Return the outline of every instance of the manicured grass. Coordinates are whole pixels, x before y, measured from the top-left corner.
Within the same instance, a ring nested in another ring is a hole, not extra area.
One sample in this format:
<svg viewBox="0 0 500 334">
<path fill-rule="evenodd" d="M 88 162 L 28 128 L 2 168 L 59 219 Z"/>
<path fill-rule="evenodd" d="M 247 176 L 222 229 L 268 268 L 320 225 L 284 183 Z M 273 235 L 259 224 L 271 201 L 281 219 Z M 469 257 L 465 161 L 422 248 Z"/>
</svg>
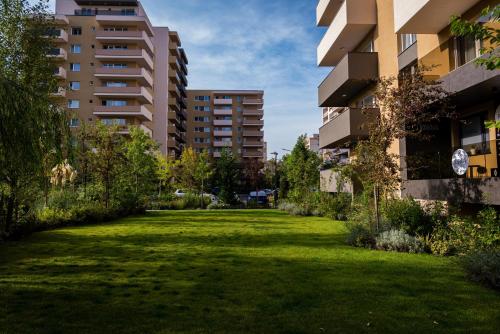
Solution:
<svg viewBox="0 0 500 334">
<path fill-rule="evenodd" d="M 300 218 L 269 210 L 265 211 L 185 212 L 157 212 L 104 225 L 62 229 L 37 234 L 20 242 L 0 246 L 0 333 L 434 333 L 498 333 L 500 326 L 500 294 L 468 282 L 455 260 L 430 256 L 379 252 L 352 248 L 344 245 L 345 231 L 342 223 L 320 218 Z"/>
</svg>

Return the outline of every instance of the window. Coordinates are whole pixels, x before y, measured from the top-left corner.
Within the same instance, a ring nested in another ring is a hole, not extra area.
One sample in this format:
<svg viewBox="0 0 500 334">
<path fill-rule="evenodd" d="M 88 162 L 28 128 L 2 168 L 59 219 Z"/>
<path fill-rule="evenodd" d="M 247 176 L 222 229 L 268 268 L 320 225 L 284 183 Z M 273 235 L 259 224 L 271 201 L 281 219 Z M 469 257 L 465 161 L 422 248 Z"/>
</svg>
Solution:
<svg viewBox="0 0 500 334">
<path fill-rule="evenodd" d="M 80 90 L 80 82 L 78 81 L 74 81 L 70 82 L 70 86 L 69 84 L 71 90 L 75 91 Z"/>
<path fill-rule="evenodd" d="M 84 16 L 92 16 L 93 14 L 92 9 L 88 8 L 82 8 L 81 11 L 81 15 Z"/>
<path fill-rule="evenodd" d="M 76 54 L 80 54 L 81 52 L 81 45 L 79 44 L 75 44 L 71 45 L 71 53 Z"/>
<path fill-rule="evenodd" d="M 121 100 L 106 100 L 102 101 L 102 103 L 103 106 L 112 107 L 122 107 L 127 106 L 127 101 Z"/>
<path fill-rule="evenodd" d="M 210 101 L 210 96 L 195 96 L 195 100 L 198 101 Z"/>
<path fill-rule="evenodd" d="M 209 144 L 210 142 L 210 138 L 201 138 L 197 137 L 194 139 L 195 143 L 202 144 Z"/>
<path fill-rule="evenodd" d="M 481 42 L 470 37 L 458 37 L 454 39 L 454 49 L 455 65 L 455 69 L 475 59 L 480 56 Z"/>
<path fill-rule="evenodd" d="M 358 102 L 358 107 L 361 108 L 375 108 L 376 106 L 376 101 L 374 96 L 372 94 L 361 99 L 362 100 Z"/>
<path fill-rule="evenodd" d="M 237 112 L 241 112 L 242 110 L 242 108 L 241 107 L 237 107 Z"/>
<path fill-rule="evenodd" d="M 103 66 L 104 68 L 119 69 L 124 69 L 128 68 L 128 65 L 126 64 L 114 63 L 116 64 L 104 64 Z"/>
<path fill-rule="evenodd" d="M 216 96 L 216 99 L 232 99 L 232 97 L 230 96 Z"/>
<path fill-rule="evenodd" d="M 210 122 L 210 118 L 208 117 L 196 116 L 195 118 L 194 116 L 194 121 L 197 122 Z"/>
<path fill-rule="evenodd" d="M 125 119 L 103 119 L 101 120 L 102 124 L 109 126 L 127 126 L 127 123 Z"/>
<path fill-rule="evenodd" d="M 486 112 L 485 114 L 475 115 L 462 120 L 461 121 L 461 137 L 460 139 L 462 148 L 471 156 L 490 153 L 490 138 L 488 129 L 486 129 L 484 123 L 486 119 Z"/>
<path fill-rule="evenodd" d="M 104 28 L 104 31 L 114 32 L 116 31 L 125 32 L 123 31 L 128 31 L 128 28 L 126 27 L 108 27 Z"/>
<path fill-rule="evenodd" d="M 367 53 L 374 52 L 374 44 L 372 39 L 370 39 L 366 41 L 361 45 L 359 49 L 359 52 L 363 52 Z"/>
<path fill-rule="evenodd" d="M 201 111 L 210 112 L 211 110 L 209 106 L 195 106 L 194 109 L 196 111 Z"/>
<path fill-rule="evenodd" d="M 210 128 L 204 127 L 195 127 L 195 132 L 208 133 L 210 133 Z"/>
<path fill-rule="evenodd" d="M 127 83 L 125 82 L 106 82 L 106 87 L 127 87 Z"/>
<path fill-rule="evenodd" d="M 72 31 L 71 29 L 72 35 L 73 35 L 77 36 L 82 35 L 82 28 L 80 27 L 72 27 Z"/>
<path fill-rule="evenodd" d="M 126 45 L 105 45 L 104 44 L 103 49 L 108 50 L 127 50 L 128 48 L 128 46 Z"/>
<path fill-rule="evenodd" d="M 400 37 L 400 52 L 402 52 L 404 51 L 413 45 L 417 40 L 417 35 L 415 34 L 401 34 Z"/>
<path fill-rule="evenodd" d="M 80 124 L 80 120 L 76 118 L 72 118 L 69 123 L 69 126 L 72 128 L 78 127 Z"/>
<path fill-rule="evenodd" d="M 80 72 L 80 63 L 71 63 L 70 66 L 70 71 L 75 72 Z"/>
<path fill-rule="evenodd" d="M 135 16 L 136 14 L 134 9 L 122 9 L 121 11 L 121 15 L 128 16 Z"/>
<path fill-rule="evenodd" d="M 68 100 L 68 108 L 71 109 L 76 109 L 80 108 L 80 101 L 78 100 Z"/>
</svg>

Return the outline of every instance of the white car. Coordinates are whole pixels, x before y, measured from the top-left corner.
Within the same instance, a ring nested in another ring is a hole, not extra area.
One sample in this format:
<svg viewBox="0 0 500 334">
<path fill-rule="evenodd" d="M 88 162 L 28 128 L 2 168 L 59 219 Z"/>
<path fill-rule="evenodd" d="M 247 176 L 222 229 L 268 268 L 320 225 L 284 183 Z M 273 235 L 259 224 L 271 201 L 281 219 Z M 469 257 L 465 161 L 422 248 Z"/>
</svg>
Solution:
<svg viewBox="0 0 500 334">
<path fill-rule="evenodd" d="M 187 192 L 184 191 L 180 189 L 177 189 L 174 193 L 175 196 L 181 198 L 186 196 Z M 213 194 L 203 193 L 203 197 L 207 197 L 210 198 L 213 203 L 217 203 L 218 202 L 218 198 L 214 195 Z"/>
</svg>

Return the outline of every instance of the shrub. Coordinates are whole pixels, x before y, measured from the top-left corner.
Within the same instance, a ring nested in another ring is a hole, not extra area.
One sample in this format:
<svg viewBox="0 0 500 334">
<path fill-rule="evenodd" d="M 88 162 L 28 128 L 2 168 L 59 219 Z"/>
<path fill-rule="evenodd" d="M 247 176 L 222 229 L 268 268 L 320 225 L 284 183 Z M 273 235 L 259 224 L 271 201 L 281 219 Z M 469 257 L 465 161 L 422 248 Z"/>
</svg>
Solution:
<svg viewBox="0 0 500 334">
<path fill-rule="evenodd" d="M 389 230 L 391 231 L 382 232 L 376 239 L 376 245 L 377 249 L 385 250 L 390 251 L 407 252 L 412 253 L 422 253 L 424 250 L 424 245 L 416 238 L 408 234 L 404 231 L 400 230 Z"/>
<path fill-rule="evenodd" d="M 342 193 L 341 194 L 333 195 L 326 193 L 322 193 L 317 209 L 318 215 L 327 217 L 331 218 L 335 220 L 346 220 L 351 210 L 351 204 L 352 200 L 351 195 Z"/>
<path fill-rule="evenodd" d="M 285 202 L 283 201 L 279 204 L 278 209 L 286 212 L 292 215 L 297 216 L 310 216 L 314 213 L 307 208 L 297 204 L 289 202 Z"/>
<path fill-rule="evenodd" d="M 207 206 L 208 211 L 209 210 L 223 210 L 232 209 L 232 206 L 227 204 L 221 203 L 212 203 Z"/>
<path fill-rule="evenodd" d="M 66 210 L 76 205 L 78 201 L 78 195 L 75 191 L 67 189 L 62 189 L 60 190 L 54 190 L 49 193 L 48 199 L 47 203 L 49 207 L 53 209 Z"/>
<path fill-rule="evenodd" d="M 349 233 L 347 239 L 348 244 L 355 247 L 359 247 L 374 248 L 376 241 L 374 236 L 370 229 L 366 226 L 361 224 L 348 224 Z"/>
<path fill-rule="evenodd" d="M 406 199 L 393 199 L 387 202 L 383 212 L 386 221 L 390 228 L 391 229 L 402 230 L 411 235 L 420 235 L 431 234 L 433 229 L 432 223 L 430 219 L 426 214 L 420 204 L 413 199 L 408 198 Z"/>
<path fill-rule="evenodd" d="M 474 252 L 463 258 L 463 266 L 469 278 L 474 281 L 485 285 L 495 289 L 500 290 L 500 254 L 499 250 L 494 252 Z"/>
</svg>

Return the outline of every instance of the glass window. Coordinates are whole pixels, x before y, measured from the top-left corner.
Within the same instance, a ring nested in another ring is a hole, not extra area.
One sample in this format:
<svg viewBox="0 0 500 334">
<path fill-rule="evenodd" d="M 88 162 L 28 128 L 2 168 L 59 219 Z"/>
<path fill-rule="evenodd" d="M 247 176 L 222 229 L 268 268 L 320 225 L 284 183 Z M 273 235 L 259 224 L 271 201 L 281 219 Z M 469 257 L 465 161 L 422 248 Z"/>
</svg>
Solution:
<svg viewBox="0 0 500 334">
<path fill-rule="evenodd" d="M 80 64 L 81 63 L 71 63 L 70 66 L 70 71 L 75 72 L 80 72 L 81 69 Z"/>
<path fill-rule="evenodd" d="M 80 120 L 77 118 L 72 118 L 69 123 L 69 126 L 72 128 L 78 127 L 80 124 Z"/>
<path fill-rule="evenodd" d="M 399 51 L 403 52 L 404 51 L 413 45 L 417 40 L 417 35 L 415 34 L 401 34 L 400 37 L 400 42 L 401 50 Z"/>
<path fill-rule="evenodd" d="M 374 40 L 370 39 L 360 46 L 359 51 L 360 52 L 365 52 L 369 53 L 370 52 L 374 52 L 374 46 L 373 41 Z"/>
<path fill-rule="evenodd" d="M 71 47 L 71 52 L 74 54 L 80 54 L 81 52 L 81 45 L 79 44 L 72 44 Z"/>
<path fill-rule="evenodd" d="M 68 108 L 71 109 L 78 109 L 80 106 L 80 101 L 78 100 L 68 100 Z"/>
<path fill-rule="evenodd" d="M 82 28 L 80 27 L 72 27 L 72 35 L 82 35 Z"/>
<path fill-rule="evenodd" d="M 74 81 L 70 82 L 70 86 L 69 84 L 71 90 L 76 91 L 76 90 L 80 90 L 80 82 L 78 81 Z"/>
<path fill-rule="evenodd" d="M 102 103 L 103 106 L 112 107 L 120 107 L 127 106 L 127 101 L 121 100 L 106 100 L 102 101 Z"/>
<path fill-rule="evenodd" d="M 471 37 L 457 37 L 454 42 L 455 52 L 455 57 L 456 67 L 459 67 L 475 59 L 480 56 L 481 42 L 476 40 Z"/>
<path fill-rule="evenodd" d="M 106 87 L 127 87 L 127 83 L 125 82 L 106 82 Z"/>
<path fill-rule="evenodd" d="M 488 129 L 486 129 L 484 123 L 487 115 L 480 114 L 482 115 L 477 115 L 461 120 L 461 146 L 467 153 L 471 155 L 486 154 L 490 153 L 490 138 Z"/>
</svg>

